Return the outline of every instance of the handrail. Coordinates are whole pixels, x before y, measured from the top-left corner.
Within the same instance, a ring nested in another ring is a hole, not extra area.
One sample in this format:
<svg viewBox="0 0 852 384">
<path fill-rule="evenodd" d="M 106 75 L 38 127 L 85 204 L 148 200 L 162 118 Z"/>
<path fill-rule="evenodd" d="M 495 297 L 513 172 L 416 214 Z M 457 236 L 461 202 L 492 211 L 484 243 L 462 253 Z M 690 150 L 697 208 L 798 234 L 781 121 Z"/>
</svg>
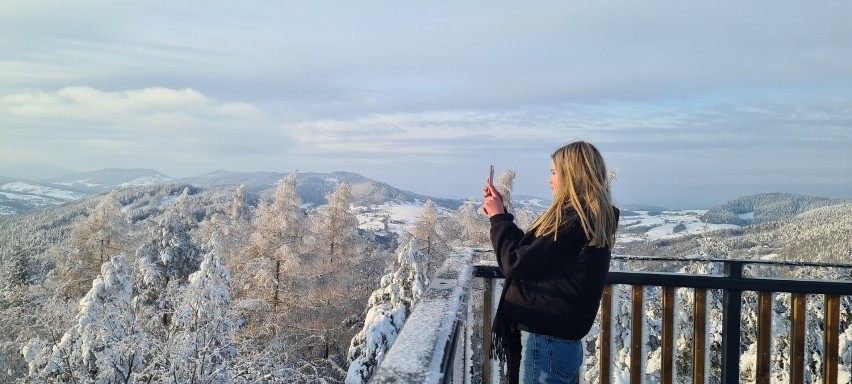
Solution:
<svg viewBox="0 0 852 384">
<path fill-rule="evenodd" d="M 770 278 L 743 276 L 745 265 L 848 268 L 852 269 L 852 265 L 831 265 L 822 263 L 724 259 L 626 256 L 619 255 L 612 259 L 627 262 L 644 262 L 655 261 L 720 263 L 724 266 L 722 275 L 706 275 L 660 272 L 611 271 L 607 277 L 601 312 L 601 349 L 609 352 L 609 319 L 611 315 L 612 285 L 633 285 L 632 303 L 631 382 L 641 382 L 641 347 L 643 286 L 662 287 L 663 326 L 662 343 L 668 346 L 663 356 L 662 383 L 672 382 L 672 321 L 674 288 L 693 288 L 695 325 L 693 332 L 694 383 L 704 382 L 704 358 L 706 351 L 704 343 L 707 290 L 722 290 L 722 383 L 735 383 L 739 381 L 742 292 L 758 291 L 758 358 L 756 374 L 758 383 L 769 383 L 769 357 L 771 322 L 771 293 L 788 292 L 792 294 L 790 370 L 792 382 L 800 382 L 803 375 L 804 328 L 806 293 L 826 296 L 823 365 L 824 383 L 837 381 L 840 296 L 852 296 L 852 282 Z M 492 251 L 463 249 L 454 251 L 431 284 L 374 376 L 370 383 L 412 382 L 462 382 L 465 375 L 477 375 L 484 382 L 492 382 L 496 371 L 487 359 L 488 330 L 495 303 L 496 282 L 503 277 L 496 265 L 471 265 L 472 253 Z M 480 299 L 470 301 L 482 307 L 480 315 L 468 315 L 468 299 L 475 290 L 471 277 L 484 282 L 485 292 Z M 607 359 L 602 359 L 601 384 L 610 380 Z M 474 340 L 476 346 L 464 345 L 473 341 L 470 334 L 478 331 L 481 340 Z"/>
<path fill-rule="evenodd" d="M 473 274 L 471 263 L 473 249 L 456 249 L 445 261 L 406 321 L 402 330 L 371 378 L 369 383 L 429 383 L 452 382 L 453 377 L 451 373 L 459 370 L 456 357 L 458 348 L 463 345 L 457 342 L 467 311 L 467 301 Z"/>
</svg>

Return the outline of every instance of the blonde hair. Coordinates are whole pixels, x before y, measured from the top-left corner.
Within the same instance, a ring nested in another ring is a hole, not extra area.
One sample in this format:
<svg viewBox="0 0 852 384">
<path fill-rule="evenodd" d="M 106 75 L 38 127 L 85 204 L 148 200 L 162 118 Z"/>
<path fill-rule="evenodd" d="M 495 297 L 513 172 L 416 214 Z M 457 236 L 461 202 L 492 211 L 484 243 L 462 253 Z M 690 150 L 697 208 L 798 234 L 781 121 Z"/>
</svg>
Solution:
<svg viewBox="0 0 852 384">
<path fill-rule="evenodd" d="M 600 152 L 590 143 L 578 141 L 566 145 L 556 150 L 551 156 L 558 181 L 553 201 L 547 210 L 535 220 L 531 227 L 537 237 L 553 235 L 554 241 L 566 210 L 575 215 L 585 234 L 590 246 L 612 248 L 614 243 L 617 224 L 612 202 L 607 170 Z"/>
</svg>

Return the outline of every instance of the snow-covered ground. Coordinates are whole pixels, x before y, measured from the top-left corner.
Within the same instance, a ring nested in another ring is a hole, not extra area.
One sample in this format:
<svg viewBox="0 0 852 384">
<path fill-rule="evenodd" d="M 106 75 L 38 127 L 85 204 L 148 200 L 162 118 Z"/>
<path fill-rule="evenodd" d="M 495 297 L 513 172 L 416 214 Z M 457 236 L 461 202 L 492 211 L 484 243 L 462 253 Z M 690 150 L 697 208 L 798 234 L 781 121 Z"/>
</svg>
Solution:
<svg viewBox="0 0 852 384">
<path fill-rule="evenodd" d="M 36 195 L 54 198 L 67 201 L 79 199 L 85 196 L 85 194 L 62 189 L 54 188 L 48 186 L 28 183 L 19 181 L 16 181 L 0 184 L 0 191 L 1 191 L 10 195 L 17 193 L 19 195 Z M 11 195 L 6 197 L 12 198 Z"/>
<path fill-rule="evenodd" d="M 401 235 L 408 231 L 420 214 L 425 202 L 386 202 L 382 204 L 375 205 L 371 205 L 367 207 L 361 206 L 354 208 L 359 221 L 359 228 L 366 230 L 382 232 L 393 232 Z M 450 212 L 438 205 L 439 213 L 443 216 Z"/>
<path fill-rule="evenodd" d="M 619 221 L 621 228 L 617 236 L 619 242 L 644 241 L 649 241 L 661 239 L 668 239 L 722 229 L 738 228 L 740 226 L 729 224 L 710 224 L 702 222 L 700 218 L 707 210 L 668 210 L 660 212 L 636 211 L 636 216 L 621 216 Z"/>
<path fill-rule="evenodd" d="M 86 194 L 59 188 L 55 188 L 45 185 L 35 184 L 19 181 L 11 181 L 13 182 L 0 183 L 0 215 L 9 215 L 18 213 L 20 209 L 41 208 L 64 203 L 80 199 L 86 196 Z"/>
<path fill-rule="evenodd" d="M 620 221 L 621 228 L 617 236 L 619 242 L 644 241 L 651 241 L 661 239 L 669 239 L 721 229 L 739 228 L 737 225 L 725 224 L 708 224 L 701 221 L 701 217 L 707 210 L 668 210 L 660 212 L 638 211 L 636 216 L 621 216 Z M 355 211 L 359 221 L 359 228 L 366 230 L 395 232 L 401 234 L 405 231 L 409 230 L 419 215 L 423 205 L 422 202 L 388 202 L 383 204 L 366 207 L 356 207 Z M 539 213 L 547 207 L 533 204 L 525 200 L 524 207 Z M 453 212 L 438 206 L 442 216 L 447 216 Z M 542 209 L 536 210 L 537 206 Z"/>
</svg>

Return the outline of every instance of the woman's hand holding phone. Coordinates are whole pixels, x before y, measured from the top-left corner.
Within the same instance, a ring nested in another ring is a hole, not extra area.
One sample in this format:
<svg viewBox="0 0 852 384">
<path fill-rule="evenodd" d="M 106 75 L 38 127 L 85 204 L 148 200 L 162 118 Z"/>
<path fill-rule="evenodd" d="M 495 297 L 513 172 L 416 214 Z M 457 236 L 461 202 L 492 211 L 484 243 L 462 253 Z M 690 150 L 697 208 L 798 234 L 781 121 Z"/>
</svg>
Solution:
<svg viewBox="0 0 852 384">
<path fill-rule="evenodd" d="M 483 188 L 483 192 L 484 202 L 482 208 L 485 213 L 489 218 L 498 214 L 504 213 L 504 205 L 502 196 L 492 184 L 493 178 L 493 165 L 490 165 L 489 176 L 486 184 Z"/>
</svg>

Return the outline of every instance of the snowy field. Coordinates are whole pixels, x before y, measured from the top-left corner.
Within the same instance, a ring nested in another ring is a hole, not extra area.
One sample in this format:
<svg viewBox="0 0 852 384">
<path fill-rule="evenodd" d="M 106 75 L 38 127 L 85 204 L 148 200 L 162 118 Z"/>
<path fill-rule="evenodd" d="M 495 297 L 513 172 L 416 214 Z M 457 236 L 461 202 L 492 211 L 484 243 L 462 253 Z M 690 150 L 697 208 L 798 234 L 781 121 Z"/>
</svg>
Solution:
<svg viewBox="0 0 852 384">
<path fill-rule="evenodd" d="M 0 184 L 0 202 L 8 202 L 5 204 L 0 204 L 0 215 L 11 215 L 19 212 L 14 206 L 20 206 L 42 208 L 80 199 L 87 195 L 80 193 L 57 188 L 52 188 L 44 185 L 32 184 L 24 182 L 16 181 Z"/>
<path fill-rule="evenodd" d="M 739 228 L 737 225 L 725 224 L 706 224 L 699 219 L 707 210 L 668 210 L 659 212 L 637 211 L 635 216 L 621 216 L 620 221 L 620 229 L 617 237 L 619 242 L 650 241 L 661 239 L 669 239 L 721 229 Z M 359 220 L 359 228 L 366 230 L 394 232 L 400 234 L 408 230 L 417 218 L 422 208 L 423 202 L 407 203 L 389 202 L 383 204 L 355 208 L 356 214 Z M 442 216 L 450 215 L 453 211 L 438 207 Z M 537 212 L 542 211 L 544 206 L 540 205 Z M 526 201 L 525 206 L 530 207 Z"/>
<path fill-rule="evenodd" d="M 667 210 L 662 212 L 636 211 L 636 216 L 621 216 L 619 221 L 620 227 L 617 237 L 619 242 L 650 241 L 661 239 L 670 239 L 687 235 L 698 234 L 708 231 L 723 229 L 737 228 L 740 226 L 729 224 L 706 224 L 699 219 L 707 210 Z"/>
<path fill-rule="evenodd" d="M 421 212 L 424 202 L 387 202 L 382 204 L 356 207 L 354 209 L 359 221 L 359 229 L 381 232 L 393 232 L 402 235 L 410 229 Z M 446 216 L 451 212 L 440 206 L 436 206 L 441 216 Z"/>
<path fill-rule="evenodd" d="M 2 184 L 0 184 L 0 191 L 6 193 L 8 197 L 13 198 L 8 194 L 27 195 L 36 195 L 48 197 L 66 201 L 77 200 L 87 195 L 84 194 L 50 187 L 42 185 L 38 185 L 21 182 L 16 181 Z"/>
</svg>

